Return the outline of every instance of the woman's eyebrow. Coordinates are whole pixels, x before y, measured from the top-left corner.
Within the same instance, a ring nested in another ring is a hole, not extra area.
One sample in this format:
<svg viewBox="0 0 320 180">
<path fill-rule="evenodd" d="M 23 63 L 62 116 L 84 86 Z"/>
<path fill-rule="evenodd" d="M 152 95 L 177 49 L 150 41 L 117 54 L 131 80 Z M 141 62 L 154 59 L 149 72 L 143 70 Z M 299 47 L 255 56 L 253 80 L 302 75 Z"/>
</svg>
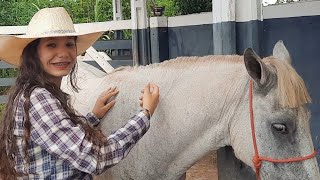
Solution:
<svg viewBox="0 0 320 180">
<path fill-rule="evenodd" d="M 44 37 L 43 42 L 51 41 L 55 39 L 56 38 L 50 37 L 49 38 L 45 38 Z"/>
</svg>

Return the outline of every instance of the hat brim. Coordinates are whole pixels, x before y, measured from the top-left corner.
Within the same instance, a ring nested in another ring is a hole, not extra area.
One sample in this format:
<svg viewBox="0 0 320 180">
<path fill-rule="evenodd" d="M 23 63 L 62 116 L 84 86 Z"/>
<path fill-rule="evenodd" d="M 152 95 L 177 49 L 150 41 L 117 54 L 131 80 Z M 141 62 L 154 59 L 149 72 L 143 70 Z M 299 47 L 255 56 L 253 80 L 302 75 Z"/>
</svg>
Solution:
<svg viewBox="0 0 320 180">
<path fill-rule="evenodd" d="M 79 55 L 83 53 L 99 39 L 103 33 L 104 32 L 95 32 L 93 33 L 88 33 L 84 34 L 80 33 L 55 34 L 46 34 L 42 36 L 41 35 L 36 37 L 28 36 L 24 35 L 18 36 L 4 35 L 0 36 L 0 60 L 6 61 L 6 62 L 15 66 L 20 66 L 21 62 L 21 58 L 23 50 L 28 44 L 35 40 L 39 38 L 52 37 L 60 37 L 73 36 L 77 36 L 77 55 Z"/>
</svg>

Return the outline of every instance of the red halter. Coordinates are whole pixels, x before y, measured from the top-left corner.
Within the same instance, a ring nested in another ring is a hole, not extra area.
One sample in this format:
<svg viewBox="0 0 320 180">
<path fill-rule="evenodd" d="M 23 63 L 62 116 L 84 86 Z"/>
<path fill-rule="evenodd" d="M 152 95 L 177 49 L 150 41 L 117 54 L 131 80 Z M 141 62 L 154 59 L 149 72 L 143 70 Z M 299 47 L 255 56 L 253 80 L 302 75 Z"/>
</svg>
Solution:
<svg viewBox="0 0 320 180">
<path fill-rule="evenodd" d="M 274 159 L 272 158 L 259 156 L 256 140 L 255 130 L 254 123 L 253 104 L 253 82 L 251 79 L 250 81 L 249 99 L 250 103 L 250 116 L 252 135 L 253 143 L 255 154 L 253 158 L 253 163 L 256 169 L 256 176 L 258 180 L 260 179 L 260 170 L 262 162 L 262 161 L 266 161 L 274 163 L 286 163 L 302 161 L 313 158 L 314 157 L 317 155 L 317 151 L 316 150 L 311 154 L 301 157 L 290 158 L 284 159 Z"/>
</svg>

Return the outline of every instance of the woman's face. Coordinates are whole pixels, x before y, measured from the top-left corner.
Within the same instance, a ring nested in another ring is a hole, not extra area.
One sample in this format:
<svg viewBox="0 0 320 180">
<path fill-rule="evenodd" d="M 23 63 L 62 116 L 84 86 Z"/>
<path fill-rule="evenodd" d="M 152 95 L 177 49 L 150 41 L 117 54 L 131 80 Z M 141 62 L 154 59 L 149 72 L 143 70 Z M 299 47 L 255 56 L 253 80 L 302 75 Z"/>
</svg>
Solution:
<svg viewBox="0 0 320 180">
<path fill-rule="evenodd" d="M 53 81 L 62 79 L 62 77 L 68 75 L 74 65 L 75 65 L 77 53 L 76 46 L 75 37 L 51 37 L 47 38 L 41 38 L 37 49 L 38 55 L 39 58 L 43 69 L 46 73 L 50 75 Z"/>
</svg>

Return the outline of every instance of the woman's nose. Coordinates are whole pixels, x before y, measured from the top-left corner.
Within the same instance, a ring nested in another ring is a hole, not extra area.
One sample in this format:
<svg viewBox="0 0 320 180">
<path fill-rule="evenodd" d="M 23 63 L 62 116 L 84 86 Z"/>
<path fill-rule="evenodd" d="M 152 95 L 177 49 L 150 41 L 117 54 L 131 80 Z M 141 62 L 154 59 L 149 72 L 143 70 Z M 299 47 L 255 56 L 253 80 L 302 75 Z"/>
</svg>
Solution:
<svg viewBox="0 0 320 180">
<path fill-rule="evenodd" d="M 68 53 L 69 54 L 67 49 L 63 47 L 64 48 L 59 48 L 57 53 L 59 58 L 63 58 L 68 57 Z"/>
</svg>

